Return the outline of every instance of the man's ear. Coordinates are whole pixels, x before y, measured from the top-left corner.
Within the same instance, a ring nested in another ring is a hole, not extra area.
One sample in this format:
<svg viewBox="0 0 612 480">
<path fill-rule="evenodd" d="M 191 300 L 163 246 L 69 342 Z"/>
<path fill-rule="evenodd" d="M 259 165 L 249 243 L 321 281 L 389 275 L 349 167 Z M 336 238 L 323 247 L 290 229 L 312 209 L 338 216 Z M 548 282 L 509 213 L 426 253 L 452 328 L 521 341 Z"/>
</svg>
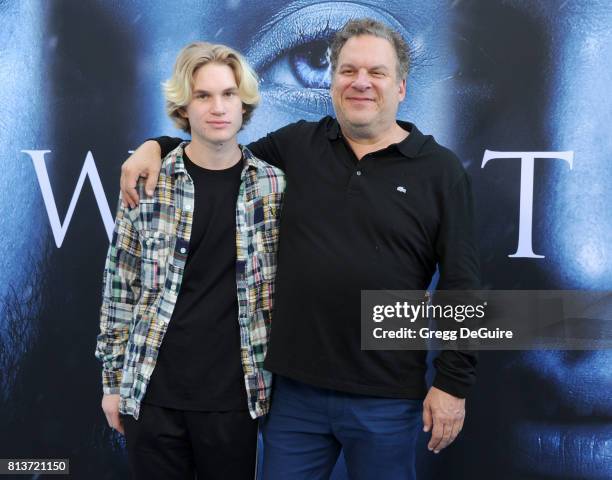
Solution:
<svg viewBox="0 0 612 480">
<path fill-rule="evenodd" d="M 186 111 L 184 107 L 180 107 L 178 110 L 179 115 L 183 118 L 188 119 L 188 116 Z"/>
<path fill-rule="evenodd" d="M 400 102 L 404 100 L 406 95 L 406 80 L 405 77 L 399 84 L 398 86 L 399 90 L 399 100 Z"/>
</svg>

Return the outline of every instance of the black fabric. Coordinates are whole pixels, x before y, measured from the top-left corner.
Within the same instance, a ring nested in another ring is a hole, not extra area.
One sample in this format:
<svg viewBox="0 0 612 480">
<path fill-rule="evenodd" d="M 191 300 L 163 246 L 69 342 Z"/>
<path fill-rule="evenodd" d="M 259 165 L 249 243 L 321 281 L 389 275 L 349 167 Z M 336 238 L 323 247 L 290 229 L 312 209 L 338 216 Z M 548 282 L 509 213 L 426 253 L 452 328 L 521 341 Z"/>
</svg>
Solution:
<svg viewBox="0 0 612 480">
<path fill-rule="evenodd" d="M 205 412 L 183 411 L 143 404 L 138 421 L 130 415 L 122 416 L 125 433 L 129 467 L 135 480 L 178 480 L 193 479 L 196 471 L 198 479 L 222 479 L 251 480 L 255 477 L 258 421 L 251 418 L 248 412 Z"/>
<path fill-rule="evenodd" d="M 225 170 L 209 170 L 195 165 L 185 153 L 183 157 L 187 171 L 194 183 L 195 193 L 192 230 L 183 279 L 173 314 L 161 346 L 157 362 L 144 398 L 144 403 L 184 410 L 210 410 L 214 411 L 247 410 L 248 406 L 241 359 L 236 282 L 236 233 L 235 212 L 243 162 Z"/>
<path fill-rule="evenodd" d="M 469 177 L 454 154 L 408 122 L 397 122 L 411 134 L 403 141 L 357 159 L 345 140 L 335 118 L 325 117 L 318 122 L 296 122 L 272 133 L 248 146 L 255 155 L 284 170 L 287 176 L 287 187 L 282 214 L 274 312 L 270 343 L 265 365 L 270 371 L 320 387 L 360 394 L 400 398 L 422 398 L 425 392 L 426 352 L 360 351 L 360 293 L 362 289 L 422 290 L 427 288 L 438 263 L 440 272 L 439 289 L 479 289 L 479 267 L 474 234 L 472 196 Z M 464 397 L 475 380 L 476 352 L 443 351 L 436 360 L 435 386 L 458 397 Z M 160 139 L 160 145 L 176 146 L 176 140 L 167 138 Z"/>
</svg>

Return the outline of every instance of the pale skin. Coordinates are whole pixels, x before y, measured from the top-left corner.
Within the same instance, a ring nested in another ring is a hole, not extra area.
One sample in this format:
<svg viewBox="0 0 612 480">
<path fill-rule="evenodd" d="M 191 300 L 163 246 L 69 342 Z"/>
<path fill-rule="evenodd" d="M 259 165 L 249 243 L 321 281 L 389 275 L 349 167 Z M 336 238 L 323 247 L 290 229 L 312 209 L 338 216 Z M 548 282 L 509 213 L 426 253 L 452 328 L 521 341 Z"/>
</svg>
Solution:
<svg viewBox="0 0 612 480">
<path fill-rule="evenodd" d="M 120 394 L 110 394 L 108 395 L 103 395 L 102 401 L 101 405 L 107 421 L 108 425 L 113 429 L 124 435 L 124 429 L 119 412 Z"/>
<path fill-rule="evenodd" d="M 238 93 L 238 88 L 233 71 L 226 65 L 211 63 L 203 66 L 195 71 L 191 101 L 181 110 L 180 115 L 189 120 L 192 141 L 185 149 L 192 163 L 211 170 L 220 170 L 232 167 L 243 157 L 237 141 L 237 134 L 242 125 L 242 117 L 245 111 Z M 109 394 L 102 397 L 102 408 L 110 427 L 124 435 L 124 430 L 119 411 L 120 394 Z M 146 190 L 152 194 L 159 175 L 160 162 L 157 169 L 149 171 Z M 125 166 L 123 166 L 121 179 L 122 189 L 124 184 Z M 130 207 L 134 207 L 138 200 L 136 197 L 136 203 L 130 203 Z M 161 153 L 157 146 L 157 157 Z"/>
<path fill-rule="evenodd" d="M 340 52 L 336 69 L 333 74 L 330 92 L 337 118 L 344 136 L 359 160 L 368 154 L 385 148 L 406 138 L 409 134 L 396 123 L 398 109 L 406 94 L 406 80 L 397 78 L 397 58 L 392 46 L 387 40 L 369 35 L 362 35 L 348 40 Z M 423 430 L 432 434 L 427 448 L 434 453 L 438 453 L 452 443 L 463 428 L 465 413 L 465 399 L 456 397 L 435 387 L 430 387 L 423 404 Z M 159 172 L 161 151 L 157 142 L 147 141 L 141 145 L 122 166 L 121 187 L 123 201 L 133 207 L 139 202 L 135 187 L 138 177 L 146 177 L 146 193 L 152 196 Z"/>
<path fill-rule="evenodd" d="M 465 417 L 465 399 L 456 397 L 437 388 L 432 386 L 429 390 L 423 404 L 423 431 L 426 432 L 432 431 L 432 435 L 428 443 L 427 448 L 434 453 L 438 453 L 452 443 L 462 429 Z"/>
</svg>

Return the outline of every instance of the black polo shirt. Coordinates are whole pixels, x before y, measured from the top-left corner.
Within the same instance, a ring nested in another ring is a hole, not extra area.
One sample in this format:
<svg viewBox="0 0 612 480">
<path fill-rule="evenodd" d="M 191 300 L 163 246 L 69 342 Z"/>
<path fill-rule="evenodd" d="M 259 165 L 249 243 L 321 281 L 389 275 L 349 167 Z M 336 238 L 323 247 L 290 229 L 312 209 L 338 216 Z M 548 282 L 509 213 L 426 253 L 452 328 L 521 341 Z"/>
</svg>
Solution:
<svg viewBox="0 0 612 480">
<path fill-rule="evenodd" d="M 358 160 L 344 138 L 336 119 L 325 117 L 318 122 L 296 122 L 272 133 L 248 146 L 255 155 L 284 170 L 288 179 L 281 219 L 275 301 L 270 343 L 264 366 L 272 372 L 320 387 L 360 394 L 399 398 L 422 398 L 425 393 L 426 352 L 402 351 L 361 351 L 360 346 L 360 291 L 367 289 L 415 290 L 427 288 L 438 263 L 440 270 L 439 289 L 476 289 L 479 285 L 479 270 L 474 235 L 472 198 L 469 177 L 454 154 L 418 130 L 412 123 L 398 122 L 409 134 L 406 139 Z M 434 386 L 462 398 L 475 379 L 475 353 L 444 351 L 436 358 Z"/>
</svg>

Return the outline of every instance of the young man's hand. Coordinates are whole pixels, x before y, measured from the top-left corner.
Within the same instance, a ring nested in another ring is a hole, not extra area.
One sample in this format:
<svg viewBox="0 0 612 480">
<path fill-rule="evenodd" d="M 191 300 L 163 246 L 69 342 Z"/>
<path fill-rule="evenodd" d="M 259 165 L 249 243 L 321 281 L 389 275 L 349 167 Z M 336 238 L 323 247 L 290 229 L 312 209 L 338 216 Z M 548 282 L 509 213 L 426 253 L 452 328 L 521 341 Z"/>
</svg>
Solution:
<svg viewBox="0 0 612 480">
<path fill-rule="evenodd" d="M 423 414 L 424 432 L 432 431 L 432 435 L 428 445 L 428 450 L 438 453 L 444 448 L 454 441 L 458 434 L 462 430 L 465 416 L 465 399 L 455 397 L 435 387 L 431 387 L 424 401 L 423 408 Z"/>
<path fill-rule="evenodd" d="M 145 185 L 145 191 L 147 195 L 152 196 L 158 179 L 161 166 L 161 150 L 159 144 L 153 140 L 149 140 L 140 145 L 128 159 L 122 164 L 120 184 L 123 206 L 133 208 L 139 203 L 139 197 L 135 187 L 136 187 L 139 177 L 143 177 L 147 179 Z"/>
<path fill-rule="evenodd" d="M 119 411 L 120 394 L 112 394 L 110 395 L 103 395 L 102 402 L 102 408 L 106 417 L 108 423 L 111 428 L 116 430 L 124 436 L 124 430 Z"/>
</svg>

